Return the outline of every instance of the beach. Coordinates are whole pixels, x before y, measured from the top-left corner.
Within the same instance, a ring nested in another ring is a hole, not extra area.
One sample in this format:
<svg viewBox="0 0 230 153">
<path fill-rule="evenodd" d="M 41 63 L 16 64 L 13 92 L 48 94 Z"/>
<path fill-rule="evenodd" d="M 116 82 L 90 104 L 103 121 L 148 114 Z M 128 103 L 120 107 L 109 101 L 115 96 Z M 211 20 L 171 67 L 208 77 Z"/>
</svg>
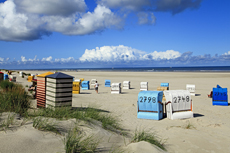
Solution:
<svg viewBox="0 0 230 153">
<path fill-rule="evenodd" d="M 178 153 L 191 152 L 207 152 L 214 153 L 221 152 L 225 153 L 230 152 L 230 148 L 229 144 L 230 140 L 230 124 L 229 120 L 230 116 L 229 110 L 229 106 L 212 106 L 212 99 L 207 96 L 213 88 L 218 84 L 224 88 L 228 88 L 230 85 L 229 79 L 230 77 L 230 73 L 226 72 L 141 72 L 85 71 L 73 72 L 75 71 L 60 71 L 66 74 L 73 76 L 76 79 L 83 78 L 86 80 L 97 79 L 99 86 L 99 94 L 96 94 L 95 89 L 85 90 L 81 90 L 79 94 L 73 94 L 72 103 L 72 107 L 81 107 L 96 106 L 102 110 L 110 112 L 108 114 L 118 117 L 123 128 L 130 133 L 134 133 L 138 129 L 149 130 L 155 133 L 158 138 L 163 141 L 167 152 Z M 155 120 L 137 119 L 137 102 L 138 94 L 140 91 L 140 82 L 148 82 L 148 90 L 156 91 L 157 87 L 163 82 L 169 83 L 169 90 L 186 90 L 186 84 L 194 84 L 196 87 L 196 96 L 192 96 L 194 118 L 179 120 L 172 120 L 165 118 L 159 121 Z M 0 133 L 0 152 L 3 153 L 10 147 L 10 152 L 21 152 L 25 150 L 16 149 L 26 145 L 30 146 L 33 145 L 33 136 L 38 145 L 37 152 L 64 152 L 64 146 L 61 137 L 47 132 L 42 132 L 32 128 L 28 124 L 13 131 L 6 132 L 2 131 Z M 95 129 L 88 129 L 93 131 L 104 139 L 101 147 L 116 145 L 120 146 L 128 152 L 141 152 L 140 148 L 147 149 L 143 152 L 153 152 L 151 145 L 145 144 L 137 144 L 137 146 L 131 146 L 129 139 L 124 138 L 118 134 L 109 134 L 106 130 L 102 131 L 101 129 L 95 127 Z M 104 86 L 105 80 L 111 80 L 111 83 L 123 83 L 123 81 L 131 81 L 131 89 L 122 89 L 121 94 L 111 94 L 111 88 Z M 17 77 L 17 82 L 24 86 L 31 85 L 31 82 L 27 82 L 26 78 L 21 78 L 18 73 L 14 73 Z M 48 71 L 22 71 L 26 73 L 41 74 Z M 16 140 L 22 140 L 20 144 L 15 143 Z M 34 108 L 36 105 L 36 100 L 33 100 Z M 23 133 L 27 133 L 27 137 L 23 136 Z M 185 128 L 190 124 L 190 128 Z M 43 137 L 38 139 L 38 137 Z"/>
</svg>

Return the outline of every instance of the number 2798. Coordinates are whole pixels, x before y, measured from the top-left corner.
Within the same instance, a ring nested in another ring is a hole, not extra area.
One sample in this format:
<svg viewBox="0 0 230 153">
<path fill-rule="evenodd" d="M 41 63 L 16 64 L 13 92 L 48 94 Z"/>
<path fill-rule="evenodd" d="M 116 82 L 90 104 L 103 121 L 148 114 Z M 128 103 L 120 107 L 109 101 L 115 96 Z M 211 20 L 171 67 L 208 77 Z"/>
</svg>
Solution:
<svg viewBox="0 0 230 153">
<path fill-rule="evenodd" d="M 141 95 L 140 100 L 140 102 L 145 102 L 150 103 L 151 102 L 155 103 L 156 101 L 156 97 L 148 97 L 146 96 L 142 97 Z"/>
</svg>

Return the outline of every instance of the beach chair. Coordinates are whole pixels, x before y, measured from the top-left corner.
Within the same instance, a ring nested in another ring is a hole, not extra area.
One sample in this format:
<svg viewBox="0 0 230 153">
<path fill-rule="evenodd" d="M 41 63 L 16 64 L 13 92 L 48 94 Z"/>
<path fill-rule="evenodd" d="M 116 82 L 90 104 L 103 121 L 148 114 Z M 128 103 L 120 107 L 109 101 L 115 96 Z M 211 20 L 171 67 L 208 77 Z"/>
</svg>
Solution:
<svg viewBox="0 0 230 153">
<path fill-rule="evenodd" d="M 143 91 L 147 91 L 148 89 L 148 82 L 141 82 L 140 85 L 140 90 Z"/>
<path fill-rule="evenodd" d="M 111 87 L 111 81 L 109 80 L 105 80 L 105 87 Z"/>
<path fill-rule="evenodd" d="M 121 92 L 121 83 L 112 83 L 111 88 L 111 94 L 120 94 Z"/>
<path fill-rule="evenodd" d="M 90 86 L 90 88 L 94 88 L 95 84 L 97 80 L 95 79 L 91 79 Z"/>
<path fill-rule="evenodd" d="M 84 81 L 84 78 L 80 78 L 81 82 Z"/>
<path fill-rule="evenodd" d="M 192 109 L 193 111 L 192 101 L 190 92 L 187 90 L 167 90 L 163 92 L 166 98 L 166 104 L 167 118 L 172 119 L 170 120 L 178 119 L 193 118 L 193 114 Z"/>
<path fill-rule="evenodd" d="M 27 81 L 30 82 L 34 79 L 34 76 L 28 76 Z"/>
<path fill-rule="evenodd" d="M 8 80 L 9 78 L 8 79 L 8 74 L 4 74 L 4 80 Z"/>
<path fill-rule="evenodd" d="M 228 106 L 228 101 L 227 88 L 223 88 L 218 85 L 217 84 L 217 88 L 213 88 L 212 104 L 215 105 Z"/>
<path fill-rule="evenodd" d="M 190 84 L 186 84 L 186 90 L 188 90 L 192 96 L 195 96 L 195 85 Z"/>
<path fill-rule="evenodd" d="M 73 94 L 80 94 L 80 82 L 73 82 Z"/>
<path fill-rule="evenodd" d="M 19 73 L 20 78 L 21 77 L 25 76 L 24 75 L 24 74 L 21 70 Z"/>
<path fill-rule="evenodd" d="M 12 82 L 16 82 L 16 76 L 12 75 L 9 75 L 9 81 Z"/>
<path fill-rule="evenodd" d="M 167 90 L 169 90 L 169 83 L 161 83 L 161 85 L 159 86 L 163 87 L 167 87 Z"/>
<path fill-rule="evenodd" d="M 82 90 L 89 90 L 90 88 L 89 81 L 82 81 L 81 86 Z"/>
<path fill-rule="evenodd" d="M 161 91 L 142 91 L 138 93 L 137 110 L 137 118 L 144 119 L 146 119 L 159 120 L 163 118 L 163 103 L 162 105 L 163 92 Z"/>
<path fill-rule="evenodd" d="M 130 89 L 130 81 L 123 81 L 123 88 L 121 89 Z"/>
<path fill-rule="evenodd" d="M 160 86 L 162 87 L 158 87 L 157 90 L 158 91 L 163 91 L 168 90 L 168 87 Z M 163 95 L 163 99 L 161 100 L 165 101 L 166 99 L 164 93 Z"/>
</svg>

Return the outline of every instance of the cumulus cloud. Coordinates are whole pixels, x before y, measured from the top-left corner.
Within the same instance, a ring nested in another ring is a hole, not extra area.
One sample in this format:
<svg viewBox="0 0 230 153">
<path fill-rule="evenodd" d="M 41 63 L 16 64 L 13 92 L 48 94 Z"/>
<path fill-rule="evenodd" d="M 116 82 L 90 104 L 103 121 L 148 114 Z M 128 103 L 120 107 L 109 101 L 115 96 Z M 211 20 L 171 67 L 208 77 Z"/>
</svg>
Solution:
<svg viewBox="0 0 230 153">
<path fill-rule="evenodd" d="M 91 34 L 95 32 L 102 31 L 108 28 L 116 28 L 121 29 L 123 26 L 123 21 L 120 17 L 115 14 L 108 8 L 104 6 L 98 5 L 94 10 L 94 12 L 85 12 L 86 3 L 82 0 L 69 0 L 65 1 L 59 0 L 8 0 L 3 3 L 0 3 L 0 40 L 7 41 L 19 41 L 40 39 L 44 35 L 48 36 L 53 32 L 59 32 L 66 35 L 80 35 Z"/>
<path fill-rule="evenodd" d="M 74 67 L 72 68 L 81 67 L 94 67 L 96 66 L 101 68 L 106 67 L 114 67 L 118 66 L 127 67 L 133 66 L 132 67 L 139 66 L 143 67 L 166 66 L 206 66 L 211 65 L 222 66 L 230 64 L 230 51 L 227 52 L 221 55 L 216 54 L 212 57 L 210 54 L 198 55 L 194 55 L 190 51 L 182 53 L 177 51 L 172 50 L 162 51 L 155 51 L 148 53 L 129 47 L 121 45 L 117 46 L 110 46 L 96 47 L 96 49 L 86 49 L 84 54 L 78 60 L 73 57 L 63 58 L 59 58 L 53 59 L 52 56 L 42 58 L 38 60 L 36 55 L 33 59 L 28 59 L 24 56 L 21 56 L 21 61 L 10 61 L 9 58 L 4 58 L 0 57 L 0 66 L 4 67 L 9 66 L 13 68 L 18 67 L 27 68 L 29 67 L 33 69 L 35 68 L 48 68 L 55 67 L 53 68 L 62 67 Z"/>
<path fill-rule="evenodd" d="M 50 57 L 42 58 L 41 62 L 42 61 L 44 61 L 51 62 L 52 60 L 52 56 L 48 56 Z"/>
<path fill-rule="evenodd" d="M 43 22 L 46 23 L 46 28 L 50 31 L 54 30 L 52 31 L 60 32 L 67 35 L 81 35 L 93 33 L 97 31 L 101 31 L 107 28 L 113 27 L 118 28 L 119 28 L 123 27 L 119 24 L 123 21 L 118 17 L 109 9 L 104 6 L 98 5 L 95 9 L 93 13 L 89 12 L 85 13 L 82 17 L 78 19 L 77 17 L 73 16 L 66 17 L 58 16 L 46 16 L 42 18 Z M 77 20 L 76 22 L 74 21 Z"/>
<path fill-rule="evenodd" d="M 123 60 L 136 60 L 140 58 L 144 53 L 144 52 L 138 50 L 133 48 L 121 45 L 117 46 L 110 46 L 96 47 L 96 49 L 94 49 L 90 50 L 86 49 L 84 54 L 79 58 L 81 62 L 82 61 L 107 61 L 111 62 Z"/>
<path fill-rule="evenodd" d="M 81 62 L 82 61 L 103 61 L 110 62 L 125 61 L 129 61 L 148 60 L 152 60 L 165 59 L 169 60 L 170 59 L 174 59 L 180 56 L 181 54 L 177 51 L 172 50 L 168 50 L 164 52 L 159 52 L 155 51 L 151 53 L 147 53 L 143 51 L 138 50 L 133 48 L 121 45 L 117 46 L 110 46 L 96 47 L 96 49 L 94 49 L 90 50 L 86 49 L 84 54 L 79 58 Z"/>
</svg>

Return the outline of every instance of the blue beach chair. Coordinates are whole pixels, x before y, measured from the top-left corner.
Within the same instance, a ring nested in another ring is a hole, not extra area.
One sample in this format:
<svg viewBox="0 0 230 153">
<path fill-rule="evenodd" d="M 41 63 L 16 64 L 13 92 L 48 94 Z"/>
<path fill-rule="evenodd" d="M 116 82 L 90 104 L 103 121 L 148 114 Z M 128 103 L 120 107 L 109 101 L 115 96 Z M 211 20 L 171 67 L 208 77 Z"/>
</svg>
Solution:
<svg viewBox="0 0 230 153">
<path fill-rule="evenodd" d="M 137 111 L 137 118 L 144 119 L 146 119 L 159 120 L 163 118 L 163 103 L 162 105 L 163 92 L 161 91 L 142 91 L 138 93 Z"/>
</svg>

